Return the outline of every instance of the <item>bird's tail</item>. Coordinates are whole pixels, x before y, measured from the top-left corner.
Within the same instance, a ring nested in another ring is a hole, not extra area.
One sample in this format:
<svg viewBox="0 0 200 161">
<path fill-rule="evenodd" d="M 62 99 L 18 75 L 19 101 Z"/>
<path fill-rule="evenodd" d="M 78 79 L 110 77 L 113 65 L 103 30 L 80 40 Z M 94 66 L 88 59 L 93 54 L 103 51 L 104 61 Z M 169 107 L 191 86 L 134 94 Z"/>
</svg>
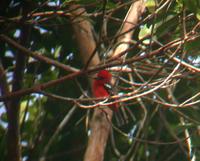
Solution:
<svg viewBox="0 0 200 161">
<path fill-rule="evenodd" d="M 125 108 L 126 107 L 121 106 L 120 107 L 114 108 L 112 108 L 114 113 L 114 118 L 118 127 L 122 126 L 129 123 L 130 120 L 128 112 Z"/>
</svg>

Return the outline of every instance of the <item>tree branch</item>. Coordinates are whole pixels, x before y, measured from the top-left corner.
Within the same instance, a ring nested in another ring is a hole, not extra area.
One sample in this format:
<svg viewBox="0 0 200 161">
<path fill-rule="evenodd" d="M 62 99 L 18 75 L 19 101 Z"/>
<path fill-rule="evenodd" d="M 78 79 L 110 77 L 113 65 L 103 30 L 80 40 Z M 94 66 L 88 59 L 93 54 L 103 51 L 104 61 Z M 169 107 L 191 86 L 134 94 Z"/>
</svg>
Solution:
<svg viewBox="0 0 200 161">
<path fill-rule="evenodd" d="M 7 36 L 3 34 L 1 34 L 0 37 L 0 39 L 4 41 L 15 48 L 16 49 L 20 51 L 21 53 L 22 54 L 26 56 L 30 56 L 34 58 L 39 61 L 47 63 L 47 64 L 55 66 L 67 71 L 71 72 L 75 72 L 79 70 L 77 69 L 76 69 L 67 65 L 61 63 L 57 61 L 51 59 L 47 57 L 46 57 L 40 53 L 38 52 L 33 52 L 29 50 L 23 46 L 13 40 Z"/>
<path fill-rule="evenodd" d="M 71 73 L 67 75 L 57 79 L 58 80 L 53 80 L 45 83 L 36 85 L 30 88 L 24 89 L 10 93 L 7 95 L 0 97 L 0 101 L 2 101 L 6 99 L 16 98 L 19 97 L 32 93 L 36 92 L 40 92 L 40 91 L 53 86 L 57 84 L 61 83 L 69 79 L 72 79 L 78 76 L 85 74 L 92 73 L 92 72 L 107 68 L 116 66 L 129 64 L 143 60 L 147 58 L 150 58 L 164 51 L 182 44 L 182 41 L 189 42 L 193 41 L 199 37 L 200 36 L 193 36 L 183 39 L 178 39 L 167 44 L 147 54 L 141 55 L 126 59 L 123 63 L 123 61 L 114 61 L 107 64 L 108 63 L 106 63 L 102 65 L 91 67 L 86 70 L 76 71 L 78 72 Z M 121 53 L 126 52 L 133 50 L 133 48 L 129 48 Z M 198 69 L 192 68 L 193 72 L 198 72 Z M 179 64 L 180 62 L 182 66 L 182 64 L 180 61 Z"/>
<path fill-rule="evenodd" d="M 108 108 L 104 108 L 104 112 L 103 113 L 101 109 L 97 108 L 94 111 L 90 126 L 91 131 L 91 135 L 89 136 L 88 145 L 85 152 L 84 161 L 103 161 L 104 157 L 104 153 L 107 142 L 108 137 L 110 132 L 112 116 L 112 110 Z M 74 30 L 75 36 L 77 38 L 77 42 L 79 47 L 83 62 L 87 66 L 95 66 L 99 64 L 100 60 L 97 54 L 99 54 L 95 51 L 96 47 L 96 43 L 93 36 L 93 30 L 91 25 L 88 20 L 83 17 L 86 13 L 85 9 L 78 5 L 71 4 L 70 9 L 72 10 L 72 14 L 74 17 L 73 21 L 72 26 Z M 91 83 L 91 78 L 90 81 Z"/>
</svg>

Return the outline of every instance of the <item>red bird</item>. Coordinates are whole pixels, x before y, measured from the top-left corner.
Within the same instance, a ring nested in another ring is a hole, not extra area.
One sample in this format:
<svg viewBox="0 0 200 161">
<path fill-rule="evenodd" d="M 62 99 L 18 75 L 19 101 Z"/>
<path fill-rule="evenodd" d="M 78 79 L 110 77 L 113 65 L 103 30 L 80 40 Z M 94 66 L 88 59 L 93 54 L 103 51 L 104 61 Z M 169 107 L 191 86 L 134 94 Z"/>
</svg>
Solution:
<svg viewBox="0 0 200 161">
<path fill-rule="evenodd" d="M 100 70 L 97 76 L 93 82 L 92 86 L 92 90 L 93 96 L 97 98 L 102 97 L 108 97 L 113 94 L 113 92 L 111 86 L 112 74 L 106 70 Z M 126 122 L 125 117 L 128 117 L 126 116 L 122 116 L 118 109 L 119 109 L 119 105 L 118 103 L 114 103 L 111 105 L 108 106 L 115 112 L 115 117 L 118 125 L 120 126 L 124 124 Z"/>
<path fill-rule="evenodd" d="M 98 98 L 99 97 L 106 97 L 110 96 L 110 93 L 108 89 L 108 86 L 111 82 L 112 77 L 111 73 L 106 70 L 101 70 L 97 75 L 97 76 L 93 82 L 93 84 L 92 91 L 94 96 Z"/>
</svg>

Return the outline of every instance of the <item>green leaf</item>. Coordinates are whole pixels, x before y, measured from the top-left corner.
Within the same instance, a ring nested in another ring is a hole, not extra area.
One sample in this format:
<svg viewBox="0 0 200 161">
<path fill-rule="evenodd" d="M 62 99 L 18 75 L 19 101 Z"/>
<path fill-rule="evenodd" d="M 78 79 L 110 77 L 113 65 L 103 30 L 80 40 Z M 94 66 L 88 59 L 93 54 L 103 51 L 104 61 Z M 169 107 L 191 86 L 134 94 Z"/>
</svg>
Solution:
<svg viewBox="0 0 200 161">
<path fill-rule="evenodd" d="M 145 5 L 149 11 L 150 13 L 151 11 L 151 13 L 155 11 L 156 7 L 156 3 L 155 0 L 147 0 L 145 3 Z"/>
<path fill-rule="evenodd" d="M 198 9 L 196 15 L 197 19 L 200 20 L 200 9 Z"/>
<path fill-rule="evenodd" d="M 196 13 L 200 6 L 199 1 L 197 0 L 183 0 L 184 4 L 185 7 L 191 11 L 191 12 Z"/>
<path fill-rule="evenodd" d="M 60 54 L 62 47 L 63 46 L 56 46 L 54 54 L 55 58 L 58 58 Z"/>
<path fill-rule="evenodd" d="M 148 27 L 147 27 L 146 23 L 145 25 L 141 27 L 141 29 L 139 33 L 139 37 L 138 35 L 139 40 L 140 40 L 145 37 L 151 34 L 152 30 L 152 25 Z M 143 43 L 148 44 L 149 44 L 150 40 L 148 39 L 147 39 L 143 41 Z"/>
</svg>

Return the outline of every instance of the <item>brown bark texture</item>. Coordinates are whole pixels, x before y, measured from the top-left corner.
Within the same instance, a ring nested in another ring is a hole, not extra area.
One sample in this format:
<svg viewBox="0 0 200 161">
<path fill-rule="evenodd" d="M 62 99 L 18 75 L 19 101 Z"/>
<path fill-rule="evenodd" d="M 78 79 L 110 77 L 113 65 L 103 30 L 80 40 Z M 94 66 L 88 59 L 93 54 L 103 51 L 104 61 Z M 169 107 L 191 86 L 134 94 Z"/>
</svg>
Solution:
<svg viewBox="0 0 200 161">
<path fill-rule="evenodd" d="M 103 109 L 97 108 L 95 109 L 91 120 L 90 127 L 91 133 L 89 137 L 88 143 L 84 157 L 84 161 L 104 161 L 104 154 L 108 138 L 111 128 L 111 124 L 113 113 L 111 109 L 103 107 Z M 89 66 L 94 66 L 99 64 L 100 60 L 96 51 L 95 52 L 96 44 L 93 35 L 93 31 L 91 23 L 85 17 L 86 12 L 85 9 L 78 5 L 72 4 L 70 8 L 72 15 L 72 26 L 74 30 L 75 37 L 78 44 L 83 61 L 84 65 L 88 63 L 89 58 L 93 57 L 90 61 Z M 127 49 L 128 47 L 126 42 L 130 40 L 134 30 L 135 25 L 138 23 L 139 18 L 144 11 L 144 4 L 142 0 L 140 0 L 132 4 L 126 16 L 121 28 L 118 33 L 124 35 L 119 38 L 118 43 L 119 41 L 121 45 L 118 46 L 113 53 L 112 56 L 116 56 Z"/>
</svg>

